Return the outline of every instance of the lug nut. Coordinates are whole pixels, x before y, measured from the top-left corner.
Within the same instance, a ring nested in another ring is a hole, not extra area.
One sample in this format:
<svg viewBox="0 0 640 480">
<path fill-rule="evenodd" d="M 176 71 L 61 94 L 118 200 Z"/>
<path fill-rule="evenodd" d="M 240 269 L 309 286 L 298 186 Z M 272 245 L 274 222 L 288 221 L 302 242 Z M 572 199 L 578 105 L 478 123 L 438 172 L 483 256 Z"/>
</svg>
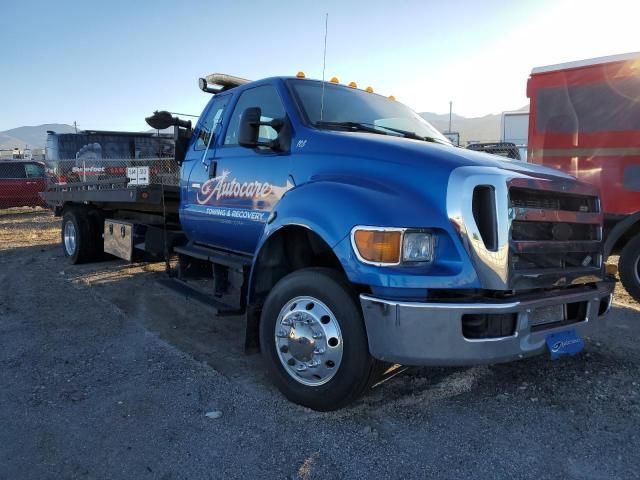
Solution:
<svg viewBox="0 0 640 480">
<path fill-rule="evenodd" d="M 326 349 L 321 347 L 317 347 L 314 351 L 313 353 L 316 355 L 321 355 L 325 354 L 326 350 Z"/>
</svg>

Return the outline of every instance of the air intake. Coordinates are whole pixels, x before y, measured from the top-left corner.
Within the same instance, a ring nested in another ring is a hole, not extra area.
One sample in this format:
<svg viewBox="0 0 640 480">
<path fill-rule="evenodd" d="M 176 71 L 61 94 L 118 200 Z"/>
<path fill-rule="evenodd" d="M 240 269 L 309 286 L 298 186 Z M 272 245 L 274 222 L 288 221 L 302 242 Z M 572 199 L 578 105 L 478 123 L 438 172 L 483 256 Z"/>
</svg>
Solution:
<svg viewBox="0 0 640 480">
<path fill-rule="evenodd" d="M 494 187 L 486 185 L 475 186 L 473 194 L 472 206 L 473 216 L 483 242 L 486 248 L 491 251 L 497 251 L 498 247 L 497 219 L 496 208 L 495 191 Z"/>
</svg>

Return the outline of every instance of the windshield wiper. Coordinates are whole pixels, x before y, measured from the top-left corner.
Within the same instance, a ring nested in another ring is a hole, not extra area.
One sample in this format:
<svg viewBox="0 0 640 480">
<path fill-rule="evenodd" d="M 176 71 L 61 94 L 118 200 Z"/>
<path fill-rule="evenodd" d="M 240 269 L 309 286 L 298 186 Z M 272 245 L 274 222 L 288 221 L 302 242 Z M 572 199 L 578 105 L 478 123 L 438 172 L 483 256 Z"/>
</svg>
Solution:
<svg viewBox="0 0 640 480">
<path fill-rule="evenodd" d="M 356 122 L 346 121 L 342 122 L 334 121 L 317 121 L 314 126 L 324 127 L 345 128 L 354 131 L 362 131 L 371 133 L 375 133 L 384 135 L 388 135 L 388 133 L 384 131 L 378 129 L 378 126 L 371 124 Z"/>
<path fill-rule="evenodd" d="M 405 138 L 431 142 L 436 143 L 444 143 L 432 137 L 421 136 L 416 133 L 382 125 L 371 124 L 362 122 L 355 122 L 347 121 L 343 122 L 327 121 L 319 121 L 314 124 L 317 126 L 336 127 L 340 128 L 340 127 L 352 129 L 354 131 L 362 131 L 381 134 L 388 134 L 381 129 L 382 129 L 396 133 Z"/>
<path fill-rule="evenodd" d="M 442 144 L 446 144 L 438 139 L 433 137 L 423 136 L 419 135 L 416 133 L 382 125 L 376 125 L 376 127 L 383 128 L 397 133 L 407 138 L 419 140 Z"/>
</svg>

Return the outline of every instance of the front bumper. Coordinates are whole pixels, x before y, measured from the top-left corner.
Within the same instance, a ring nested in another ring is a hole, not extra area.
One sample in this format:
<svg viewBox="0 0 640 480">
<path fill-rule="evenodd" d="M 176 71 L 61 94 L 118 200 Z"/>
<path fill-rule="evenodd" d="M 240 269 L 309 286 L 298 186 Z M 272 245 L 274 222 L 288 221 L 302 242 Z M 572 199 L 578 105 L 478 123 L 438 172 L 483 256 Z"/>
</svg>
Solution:
<svg viewBox="0 0 640 480">
<path fill-rule="evenodd" d="M 545 349 L 545 336 L 550 333 L 574 328 L 581 335 L 587 335 L 594 327 L 605 312 L 601 312 L 601 302 L 610 302 L 614 281 L 603 281 L 594 285 L 572 290 L 551 296 L 549 292 L 502 301 L 493 301 L 489 303 L 423 303 L 386 300 L 365 295 L 360 296 L 371 356 L 381 360 L 408 365 L 436 365 L 445 366 L 472 365 L 505 362 L 543 353 Z M 462 317 L 466 314 L 499 314 L 515 313 L 517 317 L 514 335 L 495 338 L 470 339 L 463 336 Z M 537 308 L 568 304 L 587 302 L 584 320 L 559 326 L 537 327 L 532 331 L 529 318 L 531 312 Z"/>
</svg>

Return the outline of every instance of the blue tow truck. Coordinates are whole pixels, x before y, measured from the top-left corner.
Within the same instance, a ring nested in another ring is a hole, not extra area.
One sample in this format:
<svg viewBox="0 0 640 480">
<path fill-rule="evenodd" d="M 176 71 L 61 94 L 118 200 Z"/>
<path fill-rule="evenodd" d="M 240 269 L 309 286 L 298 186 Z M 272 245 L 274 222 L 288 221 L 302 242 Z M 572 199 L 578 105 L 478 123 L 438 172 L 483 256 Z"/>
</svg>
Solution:
<svg viewBox="0 0 640 480">
<path fill-rule="evenodd" d="M 611 305 L 613 282 L 606 276 L 602 254 L 602 214 L 597 190 L 561 172 L 452 146 L 434 127 L 396 99 L 342 84 L 308 79 L 301 73 L 294 77 L 279 77 L 250 81 L 216 73 L 200 80 L 200 89 L 213 95 L 195 125 L 163 111 L 146 118 L 149 125 L 158 129 L 175 126 L 176 159 L 181 169 L 180 186 L 129 185 L 126 178 L 52 186 L 43 196 L 62 219 L 62 249 L 72 263 L 91 261 L 106 251 L 131 261 L 140 250 L 166 259 L 178 257 L 176 279 L 202 293 L 196 282 L 209 281 L 207 292 L 220 312 L 246 316 L 246 350 L 260 350 L 273 382 L 291 401 L 322 411 L 347 406 L 393 366 L 470 365 L 511 361 L 547 352 L 553 357 L 577 353 L 584 345 L 582 337 L 603 320 Z"/>
</svg>

